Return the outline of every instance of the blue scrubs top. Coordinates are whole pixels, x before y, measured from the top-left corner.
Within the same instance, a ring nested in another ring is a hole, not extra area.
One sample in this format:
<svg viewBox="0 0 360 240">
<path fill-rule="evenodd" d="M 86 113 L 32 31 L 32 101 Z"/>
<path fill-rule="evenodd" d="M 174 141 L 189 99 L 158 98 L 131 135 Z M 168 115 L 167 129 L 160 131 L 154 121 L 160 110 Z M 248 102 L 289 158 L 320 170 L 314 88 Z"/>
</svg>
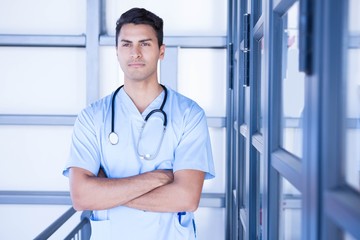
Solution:
<svg viewBox="0 0 360 240">
<path fill-rule="evenodd" d="M 109 178 L 121 178 L 136 175 L 157 169 L 173 169 L 174 172 L 185 169 L 199 170 L 205 172 L 205 179 L 212 179 L 215 175 L 214 166 L 206 117 L 204 111 L 192 100 L 168 88 L 168 96 L 163 110 L 166 112 L 168 121 L 164 137 L 158 154 L 154 160 L 149 161 L 141 159 L 137 152 L 138 138 L 146 117 L 152 110 L 160 108 L 164 98 L 164 91 L 152 102 L 142 114 L 138 110 L 128 95 L 121 89 L 115 99 L 115 131 L 119 137 L 119 143 L 113 146 L 109 141 L 108 136 L 111 131 L 111 102 L 112 94 L 90 105 L 79 114 L 74 126 L 70 155 L 63 174 L 68 177 L 69 167 L 78 167 L 88 170 L 96 176 L 101 165 Z M 195 239 L 195 224 L 192 212 L 179 216 L 178 213 L 166 213 L 148 212 L 121 206 L 104 211 L 94 211 L 93 220 L 107 220 L 111 239 Z"/>
</svg>

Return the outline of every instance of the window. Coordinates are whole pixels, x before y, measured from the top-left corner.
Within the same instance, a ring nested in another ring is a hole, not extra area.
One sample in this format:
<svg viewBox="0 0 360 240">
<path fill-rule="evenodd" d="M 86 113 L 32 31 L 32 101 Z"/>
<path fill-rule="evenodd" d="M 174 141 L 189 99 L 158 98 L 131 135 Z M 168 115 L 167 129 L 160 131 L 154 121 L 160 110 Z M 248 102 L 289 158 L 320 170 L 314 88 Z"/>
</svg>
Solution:
<svg viewBox="0 0 360 240">
<path fill-rule="evenodd" d="M 304 103 L 304 74 L 298 71 L 298 61 L 299 57 L 298 40 L 298 18 L 299 4 L 297 1 L 283 17 L 284 30 L 283 43 L 283 66 L 285 66 L 282 70 L 282 104 L 281 127 L 281 146 L 286 150 L 300 158 L 302 157 L 302 123 Z"/>
<path fill-rule="evenodd" d="M 290 239 L 294 240 L 301 239 L 301 193 L 291 184 L 284 178 L 280 178 L 282 179 L 281 184 L 280 208 L 280 220 L 279 239 L 283 240 Z"/>
<path fill-rule="evenodd" d="M 350 43 L 347 50 L 347 58 L 348 66 L 347 64 L 346 89 L 346 109 L 346 122 L 345 120 L 346 128 L 346 180 L 349 185 L 360 191 L 360 113 L 360 68 L 359 70 L 360 62 L 360 45 L 358 40 L 360 39 L 360 16 L 358 13 L 360 10 L 360 1 L 350 0 L 349 5 L 349 12 L 348 19 L 349 23 L 348 31 Z"/>
</svg>

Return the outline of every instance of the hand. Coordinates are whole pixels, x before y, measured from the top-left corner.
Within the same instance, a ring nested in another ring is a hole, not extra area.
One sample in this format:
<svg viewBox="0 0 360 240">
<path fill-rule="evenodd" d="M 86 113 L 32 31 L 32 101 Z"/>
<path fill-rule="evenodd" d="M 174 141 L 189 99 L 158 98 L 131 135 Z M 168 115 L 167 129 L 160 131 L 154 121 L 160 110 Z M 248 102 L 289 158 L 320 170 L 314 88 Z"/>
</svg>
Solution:
<svg viewBox="0 0 360 240">
<path fill-rule="evenodd" d="M 155 170 L 151 172 L 158 174 L 159 177 L 161 181 L 164 185 L 171 183 L 174 181 L 174 175 L 172 169 L 164 170 L 160 169 L 162 170 Z"/>
</svg>

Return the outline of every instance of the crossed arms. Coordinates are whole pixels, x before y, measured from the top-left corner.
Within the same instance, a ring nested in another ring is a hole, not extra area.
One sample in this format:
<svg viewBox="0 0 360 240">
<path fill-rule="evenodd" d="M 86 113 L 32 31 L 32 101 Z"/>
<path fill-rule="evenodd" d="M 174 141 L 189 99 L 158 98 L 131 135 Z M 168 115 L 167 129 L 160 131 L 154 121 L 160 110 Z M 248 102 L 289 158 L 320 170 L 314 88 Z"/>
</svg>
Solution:
<svg viewBox="0 0 360 240">
<path fill-rule="evenodd" d="M 70 170 L 70 191 L 73 205 L 76 210 L 100 210 L 112 208 L 120 205 L 146 211 L 159 212 L 168 212 L 195 211 L 198 207 L 200 199 L 205 173 L 197 170 L 180 170 L 173 173 L 172 170 L 156 170 L 138 175 L 124 178 L 111 178 L 101 177 L 101 173 L 97 176 L 87 170 L 80 168 L 72 167 Z"/>
</svg>

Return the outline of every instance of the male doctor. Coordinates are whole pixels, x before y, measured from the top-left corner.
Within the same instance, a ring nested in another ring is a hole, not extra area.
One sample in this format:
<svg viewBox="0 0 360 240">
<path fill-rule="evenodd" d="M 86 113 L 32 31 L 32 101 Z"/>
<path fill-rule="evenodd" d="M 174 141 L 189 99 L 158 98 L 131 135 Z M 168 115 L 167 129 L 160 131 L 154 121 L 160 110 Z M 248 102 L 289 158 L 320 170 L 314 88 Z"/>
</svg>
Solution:
<svg viewBox="0 0 360 240">
<path fill-rule="evenodd" d="M 116 24 L 116 52 L 119 63 L 124 75 L 124 85 L 110 95 L 93 103 L 80 112 L 74 126 L 70 155 L 63 174 L 69 177 L 71 197 L 75 210 L 93 210 L 92 221 L 107 221 L 110 239 L 145 240 L 196 239 L 196 226 L 193 213 L 198 207 L 204 180 L 214 177 L 214 167 L 206 117 L 203 110 L 192 100 L 158 83 L 157 63 L 164 58 L 165 48 L 163 41 L 163 20 L 151 12 L 141 8 L 134 8 L 122 14 Z"/>
</svg>

